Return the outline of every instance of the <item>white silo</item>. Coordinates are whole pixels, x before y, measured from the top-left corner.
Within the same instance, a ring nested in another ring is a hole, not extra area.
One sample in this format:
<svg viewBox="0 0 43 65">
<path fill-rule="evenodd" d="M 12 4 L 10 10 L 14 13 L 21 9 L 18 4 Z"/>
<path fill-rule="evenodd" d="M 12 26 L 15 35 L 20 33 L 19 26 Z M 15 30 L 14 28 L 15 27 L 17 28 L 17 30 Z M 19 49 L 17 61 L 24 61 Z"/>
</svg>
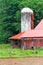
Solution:
<svg viewBox="0 0 43 65">
<path fill-rule="evenodd" d="M 33 13 L 33 12 L 30 8 L 26 7 L 27 8 L 23 8 L 21 11 L 21 32 L 23 32 L 27 30 L 30 30 L 31 28 L 31 20 L 32 22 L 31 16 Z"/>
</svg>

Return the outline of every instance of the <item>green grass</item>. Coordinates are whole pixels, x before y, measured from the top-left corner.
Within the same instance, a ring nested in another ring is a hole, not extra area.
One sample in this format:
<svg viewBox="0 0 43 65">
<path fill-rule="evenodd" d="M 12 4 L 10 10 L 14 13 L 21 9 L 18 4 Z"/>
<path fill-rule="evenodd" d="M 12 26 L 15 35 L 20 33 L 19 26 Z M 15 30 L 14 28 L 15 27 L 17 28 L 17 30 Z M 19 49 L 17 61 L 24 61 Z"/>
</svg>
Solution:
<svg viewBox="0 0 43 65">
<path fill-rule="evenodd" d="M 43 49 L 30 50 L 28 49 L 29 50 L 24 50 L 24 51 L 23 53 L 22 49 L 17 48 L 13 48 L 12 50 L 12 54 L 10 51 L 10 44 L 0 44 L 0 58 L 13 57 L 23 57 L 36 56 L 43 56 Z"/>
</svg>

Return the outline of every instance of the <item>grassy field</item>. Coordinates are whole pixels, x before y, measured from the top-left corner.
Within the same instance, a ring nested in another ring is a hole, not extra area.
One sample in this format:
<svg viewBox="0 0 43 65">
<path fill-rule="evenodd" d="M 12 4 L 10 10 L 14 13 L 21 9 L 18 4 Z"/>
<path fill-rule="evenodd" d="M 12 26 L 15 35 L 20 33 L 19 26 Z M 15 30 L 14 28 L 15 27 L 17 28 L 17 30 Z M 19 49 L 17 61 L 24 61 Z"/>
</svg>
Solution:
<svg viewBox="0 0 43 65">
<path fill-rule="evenodd" d="M 37 49 L 34 51 L 35 50 L 30 50 L 28 49 L 29 50 L 24 50 L 24 51 L 23 53 L 22 49 L 17 48 L 13 48 L 12 50 L 12 54 L 10 51 L 11 51 L 10 48 L 10 44 L 0 44 L 0 58 L 9 57 L 23 57 L 36 56 L 43 56 L 43 49 Z M 36 54 L 36 52 L 37 52 L 37 53 Z"/>
</svg>

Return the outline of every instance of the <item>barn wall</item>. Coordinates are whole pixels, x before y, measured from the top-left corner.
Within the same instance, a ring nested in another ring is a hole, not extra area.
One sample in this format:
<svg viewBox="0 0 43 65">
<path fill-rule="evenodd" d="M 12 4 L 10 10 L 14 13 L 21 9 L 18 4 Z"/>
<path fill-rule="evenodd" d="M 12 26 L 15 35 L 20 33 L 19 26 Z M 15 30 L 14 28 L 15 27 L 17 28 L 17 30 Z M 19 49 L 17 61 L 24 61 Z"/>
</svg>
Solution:
<svg viewBox="0 0 43 65">
<path fill-rule="evenodd" d="M 18 42 L 18 41 L 11 40 L 11 46 L 13 47 L 17 47 L 21 48 L 19 47 L 23 48 L 24 45 L 24 49 L 35 47 L 33 48 L 39 48 L 43 47 L 43 39 L 38 40 L 40 39 L 38 39 L 34 41 L 33 42 L 32 44 L 32 39 L 27 40 L 29 39 L 25 40 L 22 40 Z M 18 44 L 16 46 L 16 43 L 20 43 Z"/>
<path fill-rule="evenodd" d="M 26 48 L 30 48 L 34 47 L 35 48 L 39 48 L 43 47 L 43 40 L 38 40 L 40 39 L 33 41 L 33 42 L 32 44 L 32 40 L 25 40 L 22 42 L 24 43 L 24 41 L 25 41 L 26 45 Z"/>
<path fill-rule="evenodd" d="M 36 40 L 34 44 L 34 45 L 36 48 L 40 48 L 43 47 L 43 40 Z"/>
<path fill-rule="evenodd" d="M 40 46 L 40 40 L 36 40 L 34 43 L 34 47 L 37 48 L 41 47 Z"/>
<path fill-rule="evenodd" d="M 31 40 L 27 40 L 27 48 L 31 48 L 32 44 L 32 41 Z"/>
</svg>

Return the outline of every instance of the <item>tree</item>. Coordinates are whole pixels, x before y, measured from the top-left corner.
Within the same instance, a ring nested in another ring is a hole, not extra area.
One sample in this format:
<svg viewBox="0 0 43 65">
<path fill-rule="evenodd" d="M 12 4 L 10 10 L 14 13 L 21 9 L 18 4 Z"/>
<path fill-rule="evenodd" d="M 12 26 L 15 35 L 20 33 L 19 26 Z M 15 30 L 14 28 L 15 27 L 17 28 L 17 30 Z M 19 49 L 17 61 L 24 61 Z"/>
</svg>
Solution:
<svg viewBox="0 0 43 65">
<path fill-rule="evenodd" d="M 33 22 L 35 22 L 35 26 L 39 23 L 42 18 L 43 20 L 43 0 L 22 0 L 22 1 L 19 5 L 20 9 L 24 8 L 22 7 L 27 7 L 31 8 L 34 12 L 35 17 L 35 21 Z"/>
<path fill-rule="evenodd" d="M 0 26 L 1 24 L 0 28 L 1 26 L 0 32 L 0 36 L 1 40 L 0 41 L 4 42 L 4 43 L 8 42 L 8 38 L 13 35 L 18 33 L 20 30 L 20 19 L 19 21 L 20 17 L 19 19 L 20 16 L 18 16 L 18 13 L 20 13 L 19 10 L 19 5 L 18 7 L 19 1 L 15 1 L 15 4 L 14 2 L 13 4 L 14 1 L 10 0 L 12 1 L 7 0 L 9 1 L 5 0 L 1 2 L 3 3 L 1 9 L 2 9 L 0 15 L 1 13 L 0 19 L 1 17 L 0 22 L 1 23 Z M 4 5 L 3 6 L 3 4 L 4 4 Z M 2 32 L 3 32 L 3 33 L 2 34 Z"/>
<path fill-rule="evenodd" d="M 11 36 L 16 34 L 20 32 L 20 28 L 21 20 L 21 9 L 25 7 L 27 7 L 31 8 L 34 12 L 35 16 L 35 21 L 34 19 L 35 26 L 38 24 L 43 17 L 43 0 L 0 0 L 0 42 L 5 43 L 9 42 L 8 41 L 8 38 Z"/>
</svg>

